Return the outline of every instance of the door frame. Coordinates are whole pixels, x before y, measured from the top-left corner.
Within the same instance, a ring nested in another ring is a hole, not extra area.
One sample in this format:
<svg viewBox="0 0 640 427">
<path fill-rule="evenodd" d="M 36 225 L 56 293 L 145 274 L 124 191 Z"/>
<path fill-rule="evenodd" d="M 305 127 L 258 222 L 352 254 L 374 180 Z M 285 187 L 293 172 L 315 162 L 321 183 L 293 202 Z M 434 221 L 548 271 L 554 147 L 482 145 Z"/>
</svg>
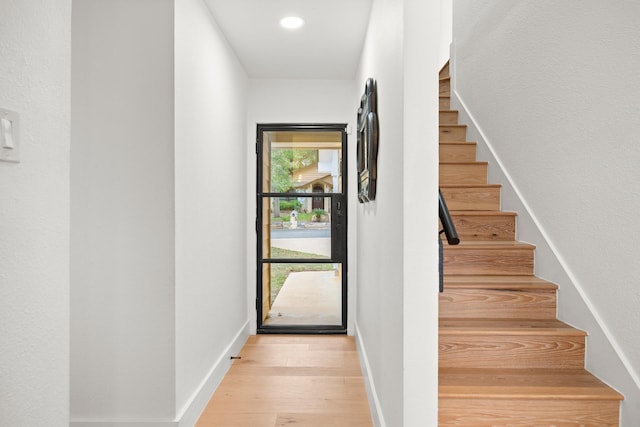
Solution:
<svg viewBox="0 0 640 427">
<path fill-rule="evenodd" d="M 347 123 L 315 124 L 294 123 L 290 124 L 284 123 L 262 124 L 258 123 L 256 131 L 256 219 L 255 226 L 257 238 L 256 247 L 256 306 L 257 334 L 347 334 L 348 281 L 348 273 L 347 244 L 348 234 L 348 183 L 347 168 L 348 162 Z M 282 197 L 299 195 L 295 193 L 271 193 L 263 190 L 263 147 L 262 134 L 269 131 L 286 131 L 319 132 L 324 131 L 341 132 L 342 155 L 340 165 L 342 183 L 342 191 L 338 193 L 311 193 L 315 197 L 331 198 L 332 207 L 337 206 L 337 209 L 331 209 L 332 253 L 332 259 L 304 260 L 289 260 L 285 259 L 267 260 L 263 259 L 263 241 L 262 202 L 264 198 L 277 196 Z M 341 279 L 341 300 L 342 325 L 264 325 L 263 320 L 263 264 L 268 263 L 297 263 L 295 262 L 314 263 L 338 263 L 342 264 Z M 337 211 L 341 211 L 339 220 L 333 217 Z M 338 236 L 342 236 L 342 240 L 338 241 Z"/>
</svg>

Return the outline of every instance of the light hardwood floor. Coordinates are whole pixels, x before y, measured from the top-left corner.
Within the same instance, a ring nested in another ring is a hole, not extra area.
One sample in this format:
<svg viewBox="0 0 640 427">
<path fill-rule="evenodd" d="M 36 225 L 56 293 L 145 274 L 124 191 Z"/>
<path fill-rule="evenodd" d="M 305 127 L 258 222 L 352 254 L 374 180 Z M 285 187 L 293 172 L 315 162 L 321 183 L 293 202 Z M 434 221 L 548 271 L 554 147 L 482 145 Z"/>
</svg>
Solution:
<svg viewBox="0 0 640 427">
<path fill-rule="evenodd" d="M 361 371 L 353 337 L 341 335 L 317 336 L 285 335 L 259 335 L 250 337 L 240 353 L 241 360 L 236 360 L 211 399 L 196 425 L 200 427 L 267 427 L 296 425 L 314 427 L 366 427 L 372 426 L 370 412 Z"/>
</svg>

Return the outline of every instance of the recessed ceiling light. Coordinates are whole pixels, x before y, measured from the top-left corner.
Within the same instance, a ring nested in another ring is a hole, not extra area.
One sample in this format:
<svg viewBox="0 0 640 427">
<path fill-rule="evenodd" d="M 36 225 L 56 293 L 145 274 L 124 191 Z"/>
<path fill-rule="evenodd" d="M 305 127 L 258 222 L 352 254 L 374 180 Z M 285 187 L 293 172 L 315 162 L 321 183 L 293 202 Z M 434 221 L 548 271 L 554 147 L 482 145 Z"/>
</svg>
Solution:
<svg viewBox="0 0 640 427">
<path fill-rule="evenodd" d="M 287 16 L 289 17 L 285 17 L 280 20 L 280 24 L 283 28 L 290 29 L 297 29 L 303 26 L 305 21 L 301 18 L 297 16 Z"/>
</svg>

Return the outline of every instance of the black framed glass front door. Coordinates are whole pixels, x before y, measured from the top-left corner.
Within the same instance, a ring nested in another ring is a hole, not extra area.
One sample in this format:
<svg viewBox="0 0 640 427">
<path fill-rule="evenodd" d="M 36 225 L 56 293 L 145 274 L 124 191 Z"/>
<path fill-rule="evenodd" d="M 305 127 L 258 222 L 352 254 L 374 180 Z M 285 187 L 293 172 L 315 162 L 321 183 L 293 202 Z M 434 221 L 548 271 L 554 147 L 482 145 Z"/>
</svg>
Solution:
<svg viewBox="0 0 640 427">
<path fill-rule="evenodd" d="M 257 328 L 259 333 L 346 333 L 347 303 L 347 253 L 346 124 L 259 124 L 257 128 L 257 259 Z"/>
</svg>

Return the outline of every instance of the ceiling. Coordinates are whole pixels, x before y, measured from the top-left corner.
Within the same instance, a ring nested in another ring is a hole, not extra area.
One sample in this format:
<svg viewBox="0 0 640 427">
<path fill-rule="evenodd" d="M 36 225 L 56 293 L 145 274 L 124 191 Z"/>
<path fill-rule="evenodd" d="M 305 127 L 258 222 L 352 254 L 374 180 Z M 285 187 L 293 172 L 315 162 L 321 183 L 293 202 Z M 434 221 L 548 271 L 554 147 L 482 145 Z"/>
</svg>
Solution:
<svg viewBox="0 0 640 427">
<path fill-rule="evenodd" d="M 219 26 L 244 67 L 250 78 L 315 79 L 353 79 L 356 73 L 367 28 L 372 0 L 205 0 Z M 279 26 L 280 18 L 296 14 L 305 20 L 305 25 L 299 30 L 285 30 Z"/>
</svg>

